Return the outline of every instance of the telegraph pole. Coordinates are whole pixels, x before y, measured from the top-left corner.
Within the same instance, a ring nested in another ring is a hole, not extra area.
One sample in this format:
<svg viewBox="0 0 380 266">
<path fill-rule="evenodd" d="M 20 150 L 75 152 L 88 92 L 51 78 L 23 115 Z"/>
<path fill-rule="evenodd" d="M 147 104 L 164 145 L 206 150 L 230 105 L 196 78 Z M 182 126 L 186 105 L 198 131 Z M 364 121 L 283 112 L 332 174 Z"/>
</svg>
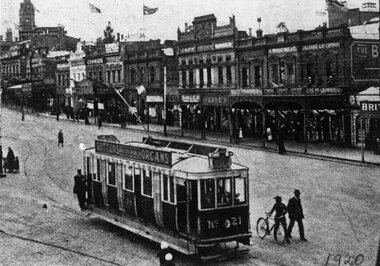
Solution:
<svg viewBox="0 0 380 266">
<path fill-rule="evenodd" d="M 6 177 L 6 175 L 7 174 L 3 173 L 3 160 L 2 143 L 2 113 L 1 109 L 2 95 L 2 68 L 1 51 L 2 51 L 1 46 L 1 42 L 0 44 L 0 177 Z"/>
</svg>

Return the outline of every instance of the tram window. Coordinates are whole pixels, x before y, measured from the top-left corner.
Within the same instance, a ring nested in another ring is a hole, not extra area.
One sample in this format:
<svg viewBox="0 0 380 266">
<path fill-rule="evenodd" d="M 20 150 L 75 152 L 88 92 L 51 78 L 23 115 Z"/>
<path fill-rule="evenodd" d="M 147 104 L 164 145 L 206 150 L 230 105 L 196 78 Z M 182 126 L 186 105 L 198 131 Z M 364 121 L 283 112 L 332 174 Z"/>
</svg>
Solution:
<svg viewBox="0 0 380 266">
<path fill-rule="evenodd" d="M 173 176 L 169 176 L 164 174 L 163 177 L 163 200 L 169 202 L 174 203 L 174 180 Z"/>
<path fill-rule="evenodd" d="M 130 191 L 134 191 L 133 187 L 133 183 L 132 168 L 131 167 L 127 167 L 125 168 L 124 177 L 124 189 Z"/>
<path fill-rule="evenodd" d="M 215 208 L 215 179 L 208 179 L 206 180 L 201 180 L 201 207 L 202 209 L 211 208 Z"/>
<path fill-rule="evenodd" d="M 231 184 L 231 178 L 221 178 L 217 180 L 217 201 L 218 207 L 225 206 L 230 206 L 232 205 L 232 201 Z"/>
<path fill-rule="evenodd" d="M 238 177 L 240 178 L 235 178 L 235 190 L 234 204 L 236 205 L 243 204 L 246 202 L 245 189 L 245 183 L 246 185 L 245 178 Z"/>
<path fill-rule="evenodd" d="M 108 168 L 109 173 L 108 174 L 108 185 L 115 186 L 116 186 L 115 170 L 116 166 L 115 168 L 115 163 L 109 163 Z"/>
<path fill-rule="evenodd" d="M 143 187 L 142 192 L 143 190 L 143 195 L 151 197 L 152 195 L 152 178 L 151 171 L 143 170 L 143 181 L 142 183 Z"/>
<path fill-rule="evenodd" d="M 98 159 L 96 161 L 96 173 L 94 173 L 93 180 L 100 181 L 101 173 L 101 161 L 102 160 Z"/>
</svg>

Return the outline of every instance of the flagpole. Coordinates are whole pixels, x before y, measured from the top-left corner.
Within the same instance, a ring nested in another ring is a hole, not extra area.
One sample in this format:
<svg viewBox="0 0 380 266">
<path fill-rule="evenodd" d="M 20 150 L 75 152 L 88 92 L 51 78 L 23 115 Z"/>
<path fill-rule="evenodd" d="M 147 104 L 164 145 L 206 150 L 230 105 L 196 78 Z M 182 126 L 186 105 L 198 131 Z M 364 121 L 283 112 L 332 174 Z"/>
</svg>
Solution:
<svg viewBox="0 0 380 266">
<path fill-rule="evenodd" d="M 142 26 L 142 35 L 144 42 L 145 40 L 145 27 L 144 29 L 145 25 L 145 21 L 144 6 L 144 0 L 142 0 L 143 11 Z"/>
<path fill-rule="evenodd" d="M 116 88 L 110 83 L 109 85 L 114 89 L 117 94 L 124 102 L 128 107 L 130 111 L 131 109 L 131 107 L 128 103 Z M 148 130 L 145 127 L 139 117 L 135 112 L 131 112 L 134 114 L 138 121 L 140 123 L 144 130 L 147 134 L 150 139 L 151 137 Z"/>
</svg>

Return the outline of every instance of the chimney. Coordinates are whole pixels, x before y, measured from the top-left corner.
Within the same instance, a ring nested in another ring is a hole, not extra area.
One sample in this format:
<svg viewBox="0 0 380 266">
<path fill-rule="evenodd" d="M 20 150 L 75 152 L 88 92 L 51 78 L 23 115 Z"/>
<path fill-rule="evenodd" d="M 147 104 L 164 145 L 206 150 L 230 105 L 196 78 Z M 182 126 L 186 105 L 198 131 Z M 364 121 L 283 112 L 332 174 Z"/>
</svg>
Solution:
<svg viewBox="0 0 380 266">
<path fill-rule="evenodd" d="M 263 36 L 263 30 L 262 29 L 258 29 L 257 31 L 256 29 L 257 38 L 262 38 Z"/>
<path fill-rule="evenodd" d="M 252 28 L 249 28 L 249 36 L 252 37 Z"/>
<path fill-rule="evenodd" d="M 120 33 L 117 33 L 117 41 L 120 42 Z"/>
<path fill-rule="evenodd" d="M 3 41 L 3 35 L 0 35 L 0 41 Z"/>
</svg>

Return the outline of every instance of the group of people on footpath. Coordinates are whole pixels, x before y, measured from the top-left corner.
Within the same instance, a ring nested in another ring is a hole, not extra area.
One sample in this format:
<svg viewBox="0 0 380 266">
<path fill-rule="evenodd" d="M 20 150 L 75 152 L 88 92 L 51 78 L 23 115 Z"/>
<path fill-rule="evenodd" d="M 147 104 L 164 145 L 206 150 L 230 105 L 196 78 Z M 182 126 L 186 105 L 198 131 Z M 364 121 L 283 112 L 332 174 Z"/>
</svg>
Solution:
<svg viewBox="0 0 380 266">
<path fill-rule="evenodd" d="M 285 239 L 287 243 L 291 243 L 289 239 L 292 239 L 292 230 L 296 221 L 298 224 L 300 237 L 301 241 L 307 241 L 304 234 L 304 229 L 303 222 L 304 216 L 303 209 L 300 197 L 301 193 L 299 189 L 294 189 L 294 196 L 289 201 L 287 206 L 282 202 L 282 198 L 279 196 L 274 197 L 275 201 L 276 201 L 272 209 L 269 213 L 271 216 L 273 212 L 277 212 L 276 213 L 274 218 L 275 222 L 274 232 L 275 236 L 281 222 L 285 229 Z M 287 227 L 286 217 L 285 214 L 288 213 L 289 218 L 290 222 L 289 223 L 289 227 Z"/>
<path fill-rule="evenodd" d="M 19 173 L 19 160 L 17 156 L 16 157 L 11 147 L 8 147 L 8 152 L 6 157 L 4 158 L 3 159 L 3 172 L 6 173 Z"/>
</svg>

